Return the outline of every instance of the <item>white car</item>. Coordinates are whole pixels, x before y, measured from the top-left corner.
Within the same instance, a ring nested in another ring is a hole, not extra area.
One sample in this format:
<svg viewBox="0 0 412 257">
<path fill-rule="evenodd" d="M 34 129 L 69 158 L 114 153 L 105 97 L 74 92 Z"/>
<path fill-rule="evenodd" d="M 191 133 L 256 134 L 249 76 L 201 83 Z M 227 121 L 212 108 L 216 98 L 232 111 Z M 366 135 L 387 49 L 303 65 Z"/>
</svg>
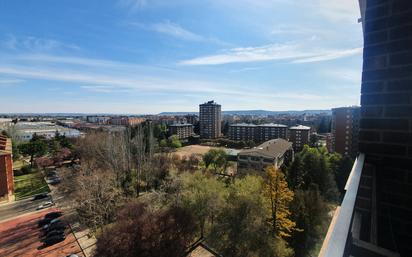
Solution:
<svg viewBox="0 0 412 257">
<path fill-rule="evenodd" d="M 37 207 L 36 210 L 39 210 L 47 208 L 52 206 L 55 204 L 51 201 L 46 201 L 48 202 L 45 202 Z"/>
</svg>

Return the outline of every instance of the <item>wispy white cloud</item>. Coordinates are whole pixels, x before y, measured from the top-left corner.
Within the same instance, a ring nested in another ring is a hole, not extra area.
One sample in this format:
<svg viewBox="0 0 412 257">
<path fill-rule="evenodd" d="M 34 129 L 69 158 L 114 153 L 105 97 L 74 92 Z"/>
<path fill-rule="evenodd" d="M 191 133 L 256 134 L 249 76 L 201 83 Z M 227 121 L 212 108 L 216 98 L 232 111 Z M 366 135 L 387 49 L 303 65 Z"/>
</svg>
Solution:
<svg viewBox="0 0 412 257">
<path fill-rule="evenodd" d="M 25 80 L 19 79 L 0 79 L 0 85 L 12 85 L 19 84 L 25 82 Z"/>
<path fill-rule="evenodd" d="M 319 74 L 328 78 L 331 78 L 338 82 L 349 83 L 353 85 L 355 85 L 359 87 L 361 83 L 361 78 L 362 74 L 361 69 L 356 67 L 352 69 L 348 68 L 343 68 L 337 67 L 339 68 L 327 69 L 322 69 Z"/>
<path fill-rule="evenodd" d="M 102 67 L 108 67 L 120 69 L 134 69 L 141 68 L 144 66 L 136 64 L 111 60 L 91 58 L 86 58 L 75 56 L 54 55 L 46 54 L 25 54 L 23 55 L 13 55 L 12 59 L 22 61 L 28 62 L 43 63 L 55 63 L 73 65 L 81 66 Z"/>
<path fill-rule="evenodd" d="M 173 23 L 169 21 L 164 21 L 166 22 L 157 23 L 150 25 L 150 29 L 156 32 L 161 33 L 181 39 L 185 40 L 196 41 L 200 41 L 205 40 L 205 38 L 186 29 L 175 23 Z"/>
<path fill-rule="evenodd" d="M 256 47 L 251 47 L 235 48 L 224 51 L 224 53 L 220 54 L 199 57 L 188 60 L 181 61 L 179 64 L 184 65 L 216 65 L 232 63 L 240 63 L 253 62 L 275 60 L 289 59 L 292 58 L 310 56 L 304 53 L 296 53 L 297 45 L 290 45 L 286 44 L 282 45 L 276 44 L 271 45 L 267 45 Z"/>
<path fill-rule="evenodd" d="M 119 5 L 124 8 L 126 8 L 130 10 L 135 11 L 140 9 L 144 7 L 148 4 L 148 1 L 146 0 L 118 0 Z"/>
<path fill-rule="evenodd" d="M 263 13 L 267 10 L 275 10 L 281 8 L 286 9 L 290 7 L 295 9 L 309 11 L 315 15 L 318 14 L 331 21 L 336 22 L 340 22 L 342 21 L 356 23 L 359 16 L 359 7 L 358 0 L 282 0 L 228 0 L 224 1 L 218 0 L 210 0 L 208 1 L 214 4 L 226 7 L 239 8 L 247 12 L 252 10 Z"/>
<path fill-rule="evenodd" d="M 319 13 L 328 19 L 335 22 L 339 22 L 344 21 L 353 23 L 357 23 L 357 20 L 360 16 L 360 11 L 359 7 L 358 0 L 317 0 L 314 2 L 314 6 Z"/>
<path fill-rule="evenodd" d="M 317 62 L 331 60 L 345 57 L 361 53 L 362 49 L 361 48 L 337 50 L 310 49 L 300 44 L 290 43 L 292 44 L 274 44 L 255 47 L 247 47 L 230 49 L 221 54 L 212 55 L 199 57 L 179 62 L 182 65 L 216 65 L 232 63 L 260 62 L 264 61 L 285 60 L 292 60 L 293 63 L 298 63 Z"/>
<path fill-rule="evenodd" d="M 43 52 L 58 49 L 66 49 L 77 50 L 80 48 L 74 44 L 63 43 L 57 40 L 45 38 L 41 38 L 32 36 L 22 37 L 17 37 L 13 35 L 8 35 L 5 39 L 0 40 L 0 46 L 1 46 L 9 50 L 21 51 L 36 52 Z"/>
<path fill-rule="evenodd" d="M 243 67 L 245 68 L 236 69 L 229 71 L 232 73 L 246 72 L 259 70 L 263 69 L 260 67 Z"/>
<path fill-rule="evenodd" d="M 316 55 L 311 57 L 299 59 L 292 61 L 294 63 L 305 63 L 316 62 L 327 61 L 346 57 L 351 56 L 358 54 L 361 54 L 363 50 L 360 46 L 359 48 L 348 49 L 340 50 L 327 51 L 324 53 Z"/>
<path fill-rule="evenodd" d="M 304 37 L 306 38 L 311 37 L 316 37 L 316 38 L 320 36 L 325 38 L 327 37 L 331 38 L 332 37 L 336 37 L 337 33 L 333 31 L 323 28 L 316 27 L 308 25 L 302 26 L 303 25 L 289 24 L 279 24 L 274 27 L 270 32 L 272 35 L 276 36 L 289 37 L 287 36 Z"/>
<path fill-rule="evenodd" d="M 182 40 L 192 41 L 199 42 L 204 42 L 222 45 L 230 45 L 230 44 L 219 39 L 215 37 L 208 36 L 204 36 L 189 30 L 176 23 L 167 20 L 162 22 L 152 23 L 129 22 L 125 24 L 133 26 L 137 28 L 146 30 L 151 31 L 162 34 Z"/>
<path fill-rule="evenodd" d="M 127 74 L 119 73 L 111 74 L 106 71 L 112 68 L 104 68 L 95 70 L 92 72 L 87 72 L 83 69 L 76 69 L 58 68 L 58 63 L 51 66 L 37 67 L 2 65 L 0 63 L 0 74 L 5 74 L 21 78 L 53 81 L 70 83 L 79 85 L 84 90 L 102 93 L 116 93 L 145 92 L 155 94 L 181 93 L 208 96 L 221 95 L 241 97 L 253 97 L 261 99 L 284 99 L 307 100 L 318 100 L 322 98 L 321 96 L 304 92 L 298 94 L 290 92 L 279 92 L 279 90 L 267 91 L 265 93 L 257 92 L 249 92 L 247 88 L 237 83 L 233 83 L 221 81 L 216 81 L 205 79 L 194 79 L 190 77 L 179 76 L 178 78 L 162 74 L 157 74 L 157 76 L 152 76 L 133 74 Z M 90 64 L 94 63 L 91 60 Z"/>
</svg>

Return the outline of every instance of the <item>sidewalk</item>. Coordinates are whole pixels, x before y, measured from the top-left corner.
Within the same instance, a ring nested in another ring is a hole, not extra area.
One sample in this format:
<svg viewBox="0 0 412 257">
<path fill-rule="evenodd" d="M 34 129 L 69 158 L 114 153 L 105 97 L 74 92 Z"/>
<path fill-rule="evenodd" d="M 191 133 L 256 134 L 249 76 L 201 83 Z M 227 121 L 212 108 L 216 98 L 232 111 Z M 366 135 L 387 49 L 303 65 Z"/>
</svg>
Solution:
<svg viewBox="0 0 412 257">
<path fill-rule="evenodd" d="M 70 217 L 67 219 L 70 220 L 70 226 L 75 237 L 83 252 L 86 257 L 92 257 L 95 249 L 96 239 L 94 236 L 89 236 L 89 229 L 82 226 L 78 221 L 77 213 L 73 209 L 70 204 L 66 202 L 64 196 L 59 195 L 56 189 L 56 186 L 50 186 L 51 191 L 50 193 L 53 197 L 55 203 L 60 209 L 64 211 L 66 217 Z"/>
</svg>

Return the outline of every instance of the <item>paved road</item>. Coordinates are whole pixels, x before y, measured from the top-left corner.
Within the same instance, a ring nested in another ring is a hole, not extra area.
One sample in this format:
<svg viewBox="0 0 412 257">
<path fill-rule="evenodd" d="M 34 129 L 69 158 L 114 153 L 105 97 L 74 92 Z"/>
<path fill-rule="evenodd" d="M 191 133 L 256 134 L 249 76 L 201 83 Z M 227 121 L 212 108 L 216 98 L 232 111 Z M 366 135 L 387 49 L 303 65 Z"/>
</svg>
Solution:
<svg viewBox="0 0 412 257">
<path fill-rule="evenodd" d="M 30 198 L 2 205 L 0 205 L 0 221 L 15 217 L 20 215 L 29 213 L 35 211 L 37 207 L 41 204 L 46 201 L 50 201 L 52 199 L 49 197 L 47 198 L 41 199 L 33 201 L 32 202 L 32 198 Z"/>
<path fill-rule="evenodd" d="M 0 222 L 0 256 L 9 257 L 62 257 L 74 253 L 79 256 L 83 256 L 82 252 L 78 243 L 72 232 L 68 228 L 65 232 L 67 238 L 63 241 L 47 247 L 42 246 L 41 240 L 41 229 L 38 228 L 37 221 L 41 218 L 48 212 L 54 210 L 58 210 L 55 208 L 51 208 L 51 209 L 40 211 L 10 219 L 6 221 Z M 65 220 L 65 215 L 61 219 Z"/>
</svg>

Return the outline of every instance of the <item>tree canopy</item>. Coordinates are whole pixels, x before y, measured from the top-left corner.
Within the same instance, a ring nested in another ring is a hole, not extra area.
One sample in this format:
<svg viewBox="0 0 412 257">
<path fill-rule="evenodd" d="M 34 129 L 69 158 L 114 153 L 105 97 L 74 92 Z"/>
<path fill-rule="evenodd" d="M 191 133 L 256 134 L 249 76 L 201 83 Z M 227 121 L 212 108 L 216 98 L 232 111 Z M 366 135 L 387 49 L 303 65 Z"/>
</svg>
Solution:
<svg viewBox="0 0 412 257">
<path fill-rule="evenodd" d="M 162 209 L 158 211 L 154 211 L 146 204 L 138 202 L 131 202 L 124 207 L 118 214 L 118 221 L 112 225 L 103 229 L 101 234 L 97 237 L 96 250 L 96 256 L 103 257 L 144 257 L 161 256 L 180 257 L 184 256 L 187 249 L 194 240 L 194 219 L 189 210 L 178 207 Z"/>
</svg>

